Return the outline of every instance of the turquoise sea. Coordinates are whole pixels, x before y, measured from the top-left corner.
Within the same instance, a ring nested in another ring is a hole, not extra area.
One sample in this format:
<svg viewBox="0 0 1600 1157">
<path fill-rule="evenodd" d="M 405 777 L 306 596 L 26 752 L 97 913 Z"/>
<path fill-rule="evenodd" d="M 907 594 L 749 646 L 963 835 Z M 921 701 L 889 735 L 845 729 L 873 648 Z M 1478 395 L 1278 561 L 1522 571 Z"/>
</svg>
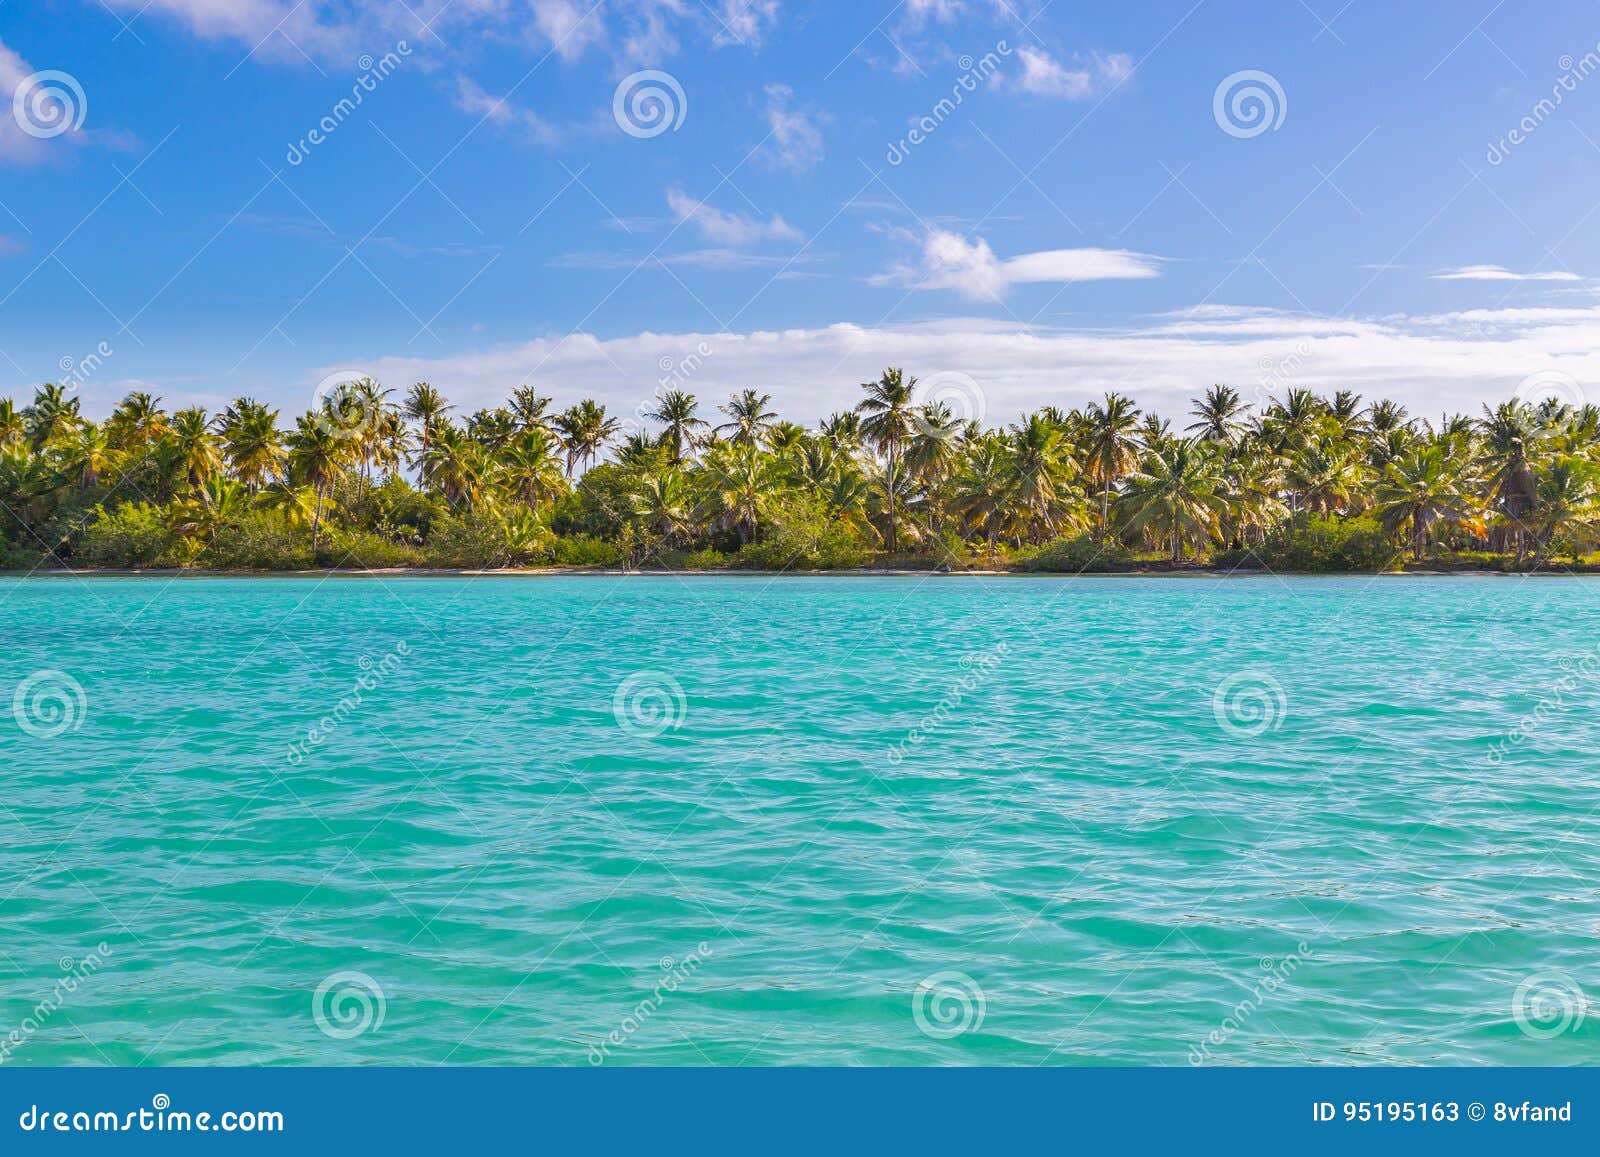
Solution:
<svg viewBox="0 0 1600 1157">
<path fill-rule="evenodd" d="M 412 577 L 175 578 L 0 579 L 0 1052 L 8 1064 L 1115 1064 L 1583 1064 L 1600 1052 L 1600 873 L 1600 581 L 1550 578 Z"/>
</svg>

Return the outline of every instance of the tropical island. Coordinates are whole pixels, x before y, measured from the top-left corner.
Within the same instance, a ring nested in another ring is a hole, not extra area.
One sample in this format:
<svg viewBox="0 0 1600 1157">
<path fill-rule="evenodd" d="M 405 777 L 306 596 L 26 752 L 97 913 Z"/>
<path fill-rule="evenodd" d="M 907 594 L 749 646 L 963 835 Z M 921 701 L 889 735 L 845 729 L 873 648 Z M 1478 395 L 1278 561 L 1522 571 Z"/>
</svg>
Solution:
<svg viewBox="0 0 1600 1157">
<path fill-rule="evenodd" d="M 1367 572 L 1410 569 L 1586 569 L 1600 531 L 1600 408 L 1513 399 L 1473 416 L 1416 419 L 1394 402 L 1292 387 L 1256 410 L 1225 384 L 1208 388 L 1176 425 L 1117 393 L 1071 411 L 1047 406 L 1002 429 L 963 419 L 898 368 L 865 385 L 860 403 L 808 429 L 770 410 L 771 396 L 748 388 L 712 409 L 683 389 L 661 390 L 626 422 L 587 398 L 561 411 L 532 387 L 515 388 L 502 405 L 461 415 L 433 385 L 419 381 L 399 396 L 367 377 L 338 382 L 287 429 L 276 409 L 244 396 L 216 415 L 194 406 L 168 413 L 150 393 L 131 393 L 101 422 L 86 417 L 66 386 L 46 383 L 25 407 L 0 399 L 0 567 L 10 570 L 178 568 L 215 571 L 412 568 L 562 568 L 824 570 L 867 568 L 1089 572 L 1190 569 Z"/>
</svg>

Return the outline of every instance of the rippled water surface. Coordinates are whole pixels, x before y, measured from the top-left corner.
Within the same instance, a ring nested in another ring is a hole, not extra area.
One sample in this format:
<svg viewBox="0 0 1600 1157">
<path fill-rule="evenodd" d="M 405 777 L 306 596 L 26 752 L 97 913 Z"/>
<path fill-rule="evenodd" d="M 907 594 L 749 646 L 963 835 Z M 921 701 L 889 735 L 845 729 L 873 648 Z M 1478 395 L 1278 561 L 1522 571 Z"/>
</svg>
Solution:
<svg viewBox="0 0 1600 1157">
<path fill-rule="evenodd" d="M 1582 1063 L 1595 1057 L 1600 1025 L 1581 994 L 1600 993 L 1600 582 L 1568 579 L 1096 579 L 591 577 L 0 579 L 0 1025 L 13 1063 L 1059 1064 Z"/>
</svg>

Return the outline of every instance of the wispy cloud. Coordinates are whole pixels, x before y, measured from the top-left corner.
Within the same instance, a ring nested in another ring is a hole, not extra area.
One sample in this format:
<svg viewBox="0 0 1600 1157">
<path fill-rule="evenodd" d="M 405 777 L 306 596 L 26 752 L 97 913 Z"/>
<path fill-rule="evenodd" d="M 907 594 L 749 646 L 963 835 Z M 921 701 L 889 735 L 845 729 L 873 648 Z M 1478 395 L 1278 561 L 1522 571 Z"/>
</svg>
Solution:
<svg viewBox="0 0 1600 1157">
<path fill-rule="evenodd" d="M 1122 53 L 1091 53 L 1075 60 L 1070 67 L 1063 65 L 1042 48 L 1023 46 L 1016 50 L 1024 69 L 1016 83 L 1023 91 L 1039 96 L 1070 100 L 1086 100 L 1099 96 L 1125 81 L 1132 73 L 1134 65 L 1131 57 Z"/>
<path fill-rule="evenodd" d="M 802 234 L 776 214 L 766 220 L 718 209 L 677 189 L 667 191 L 667 203 L 680 222 L 690 224 L 711 242 L 722 246 L 742 247 L 766 241 L 802 239 Z"/>
<path fill-rule="evenodd" d="M 1432 275 L 1433 280 L 1503 281 L 1524 282 L 1575 282 L 1583 280 L 1578 274 L 1565 271 L 1533 272 L 1517 272 L 1498 265 L 1480 264 L 1442 270 Z"/>
<path fill-rule="evenodd" d="M 1003 259 L 996 255 L 986 239 L 968 238 L 952 231 L 935 228 L 924 239 L 918 265 L 897 264 L 889 273 L 872 279 L 874 284 L 898 284 L 909 288 L 951 290 L 974 300 L 999 301 L 1014 284 L 1044 282 L 1061 283 L 1154 278 L 1160 275 L 1159 258 L 1130 251 L 1087 247 L 1034 252 Z"/>
<path fill-rule="evenodd" d="M 543 145 L 556 145 L 564 138 L 562 130 L 533 111 L 514 104 L 507 99 L 494 97 L 468 76 L 462 75 L 457 78 L 456 106 L 463 111 L 481 118 L 499 127 L 524 135 L 535 143 Z"/>
<path fill-rule="evenodd" d="M 771 133 L 762 154 L 774 166 L 798 172 L 813 168 L 823 158 L 823 139 L 814 113 L 793 106 L 793 90 L 786 85 L 772 84 L 764 89 L 767 97 L 766 118 Z"/>
</svg>

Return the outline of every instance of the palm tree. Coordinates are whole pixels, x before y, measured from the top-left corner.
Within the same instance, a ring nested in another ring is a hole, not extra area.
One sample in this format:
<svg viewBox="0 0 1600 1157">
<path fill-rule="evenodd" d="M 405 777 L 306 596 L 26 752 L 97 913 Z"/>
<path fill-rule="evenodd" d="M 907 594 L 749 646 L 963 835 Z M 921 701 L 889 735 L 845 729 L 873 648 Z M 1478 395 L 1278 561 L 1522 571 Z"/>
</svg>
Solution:
<svg viewBox="0 0 1600 1157">
<path fill-rule="evenodd" d="M 690 485 L 682 472 L 674 468 L 644 477 L 629 495 L 632 513 L 643 520 L 650 529 L 661 536 L 669 546 L 686 535 L 691 525 L 694 505 Z"/>
<path fill-rule="evenodd" d="M 510 396 L 510 410 L 521 430 L 541 429 L 550 432 L 550 419 L 546 412 L 553 399 L 540 395 L 535 388 L 528 386 L 520 386 L 513 389 Z"/>
<path fill-rule="evenodd" d="M 716 427 L 717 433 L 728 432 L 732 443 L 745 446 L 755 446 L 760 444 L 767 429 L 778 414 L 765 408 L 771 400 L 771 394 L 758 394 L 754 389 L 746 389 L 732 397 L 728 403 L 718 407 L 719 411 L 728 416 L 730 421 Z"/>
<path fill-rule="evenodd" d="M 1137 444 L 1135 433 L 1140 412 L 1131 399 L 1116 393 L 1107 393 L 1103 404 L 1091 403 L 1085 410 L 1085 441 L 1082 448 L 1086 472 L 1090 480 L 1101 492 L 1100 534 L 1103 540 L 1109 539 L 1109 507 L 1112 490 L 1122 477 L 1130 471 L 1137 462 Z"/>
<path fill-rule="evenodd" d="M 736 532 L 742 545 L 754 540 L 764 511 L 782 483 L 773 457 L 747 445 L 730 445 L 707 455 L 700 479 L 705 493 L 703 504 L 705 515 L 711 520 Z"/>
<path fill-rule="evenodd" d="M 176 461 L 189 487 L 195 487 L 222 471 L 223 463 L 209 419 L 202 407 L 188 407 L 173 414 L 169 436 Z"/>
<path fill-rule="evenodd" d="M 1034 414 L 1013 430 L 1007 462 L 1009 496 L 1023 522 L 1029 526 L 1034 537 L 1050 537 L 1076 520 L 1063 504 L 1066 486 L 1070 478 L 1069 454 L 1062 428 L 1041 414 Z"/>
<path fill-rule="evenodd" d="M 346 465 L 350 454 L 350 444 L 313 413 L 297 419 L 296 429 L 288 439 L 288 466 L 290 479 L 311 486 L 315 497 L 315 508 L 311 527 L 313 555 L 316 551 L 325 499 L 332 487 L 347 475 Z"/>
<path fill-rule="evenodd" d="M 223 453 L 232 475 L 252 490 L 258 490 L 281 475 L 286 459 L 283 437 L 277 426 L 278 412 L 250 398 L 238 398 L 219 418 L 218 425 Z"/>
<path fill-rule="evenodd" d="M 1513 400 L 1491 410 L 1486 404 L 1483 408 L 1483 416 L 1478 425 L 1482 440 L 1482 463 L 1488 472 L 1487 483 L 1490 499 L 1506 518 L 1516 543 L 1516 561 L 1520 563 L 1525 552 L 1525 516 L 1534 503 L 1535 476 L 1531 460 L 1545 432 L 1533 410 L 1524 402 Z"/>
<path fill-rule="evenodd" d="M 218 531 L 238 524 L 252 504 L 251 494 L 243 484 L 219 475 L 213 475 L 202 482 L 191 495 L 174 505 L 169 526 L 178 533 L 204 539 L 208 543 L 214 539 Z"/>
<path fill-rule="evenodd" d="M 905 377 L 901 369 L 892 367 L 885 370 L 877 382 L 862 384 L 867 396 L 856 408 L 861 417 L 860 436 L 887 457 L 885 491 L 887 502 L 888 549 L 892 554 L 898 550 L 897 519 L 895 493 L 897 488 L 896 467 L 901 446 L 911 433 L 914 407 L 912 401 L 916 379 Z"/>
<path fill-rule="evenodd" d="M 1573 455 L 1563 455 L 1535 470 L 1532 503 L 1523 515 L 1523 521 L 1539 545 L 1533 565 L 1536 570 L 1553 554 L 1560 539 L 1579 530 L 1592 530 L 1600 514 L 1600 466 L 1590 459 Z"/>
<path fill-rule="evenodd" d="M 1215 384 L 1207 390 L 1203 398 L 1195 399 L 1189 414 L 1197 420 L 1187 427 L 1186 431 L 1214 444 L 1229 448 L 1233 447 L 1243 428 L 1243 418 L 1246 408 L 1238 392 L 1227 385 Z"/>
<path fill-rule="evenodd" d="M 664 436 L 674 464 L 682 464 L 696 444 L 696 431 L 706 428 L 708 424 L 697 416 L 697 401 L 693 395 L 681 390 L 672 390 L 660 395 L 654 408 L 644 414 L 647 419 L 661 423 L 665 427 Z"/>
<path fill-rule="evenodd" d="M 568 491 L 558 456 L 559 448 L 553 436 L 538 426 L 530 426 L 511 438 L 498 457 L 499 479 L 504 488 L 519 501 L 530 507 L 553 501 Z"/>
<path fill-rule="evenodd" d="M 1481 523 L 1474 508 L 1470 485 L 1460 460 L 1447 454 L 1447 443 L 1433 442 L 1414 449 L 1388 465 L 1374 491 L 1375 507 L 1385 527 L 1393 534 L 1409 523 L 1411 548 L 1415 559 L 1421 562 L 1431 529 L 1438 523 L 1456 523 L 1481 532 Z"/>
<path fill-rule="evenodd" d="M 97 484 L 102 473 L 110 469 L 116 457 L 106 425 L 84 420 L 62 439 L 62 468 L 65 473 L 76 476 L 80 487 L 91 488 Z"/>
<path fill-rule="evenodd" d="M 404 417 L 420 424 L 420 453 L 425 455 L 431 442 L 435 428 L 453 408 L 436 389 L 426 382 L 419 382 L 412 385 L 408 391 L 402 409 Z"/>
<path fill-rule="evenodd" d="M 36 392 L 32 404 L 24 410 L 22 416 L 26 439 L 31 449 L 38 451 L 58 440 L 80 421 L 78 399 L 67 397 L 65 387 L 54 383 L 45 383 Z"/>
<path fill-rule="evenodd" d="M 579 461 L 589 464 L 615 436 L 622 426 L 618 420 L 606 416 L 605 408 L 590 399 L 585 399 L 557 417 L 553 423 L 565 443 L 567 459 L 567 475 L 572 477 Z"/>
<path fill-rule="evenodd" d="M 1149 532 L 1169 542 L 1172 562 L 1182 563 L 1186 542 L 1203 542 L 1218 532 L 1225 501 L 1226 483 L 1214 452 L 1196 438 L 1178 440 L 1146 454 L 1137 471 L 1129 477 L 1118 505 L 1127 511 L 1126 528 L 1133 533 Z"/>
</svg>

